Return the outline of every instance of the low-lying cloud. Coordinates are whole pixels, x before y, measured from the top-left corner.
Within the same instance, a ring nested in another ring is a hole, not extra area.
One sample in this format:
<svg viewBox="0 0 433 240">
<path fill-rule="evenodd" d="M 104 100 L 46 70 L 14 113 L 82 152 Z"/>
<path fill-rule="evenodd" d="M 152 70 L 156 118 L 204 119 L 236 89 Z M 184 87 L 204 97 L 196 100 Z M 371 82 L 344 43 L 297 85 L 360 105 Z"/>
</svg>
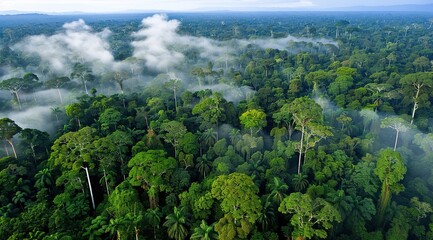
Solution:
<svg viewBox="0 0 433 240">
<path fill-rule="evenodd" d="M 62 31 L 51 36 L 41 35 L 37 35 L 28 37 L 14 46 L 13 49 L 27 54 L 39 56 L 42 65 L 47 65 L 54 74 L 70 74 L 72 64 L 79 62 L 87 63 L 94 67 L 99 64 L 110 65 L 114 64 L 114 58 L 111 52 L 110 46 L 107 39 L 112 33 L 107 28 L 100 32 L 94 32 L 90 26 L 86 25 L 85 21 L 81 19 L 80 20 L 64 24 Z"/>
<path fill-rule="evenodd" d="M 282 50 L 288 49 L 291 42 L 297 42 L 310 43 L 314 45 L 325 44 L 329 44 L 337 46 L 336 42 L 324 38 L 318 39 L 304 38 L 306 37 L 297 38 L 290 35 L 284 38 L 272 38 L 248 40 L 244 39 L 235 39 L 228 41 L 219 41 L 203 37 L 187 36 L 181 35 L 177 32 L 181 22 L 175 19 L 169 20 L 166 15 L 157 14 L 142 20 L 142 29 L 132 34 L 135 39 L 132 43 L 134 50 L 134 57 L 144 60 L 148 68 L 155 69 L 159 71 L 165 71 L 181 63 L 185 58 L 184 52 L 190 49 L 197 49 L 201 58 L 208 60 L 214 61 L 223 57 L 227 58 L 228 53 L 236 53 L 250 44 L 255 45 L 263 49 L 270 48 Z"/>
</svg>

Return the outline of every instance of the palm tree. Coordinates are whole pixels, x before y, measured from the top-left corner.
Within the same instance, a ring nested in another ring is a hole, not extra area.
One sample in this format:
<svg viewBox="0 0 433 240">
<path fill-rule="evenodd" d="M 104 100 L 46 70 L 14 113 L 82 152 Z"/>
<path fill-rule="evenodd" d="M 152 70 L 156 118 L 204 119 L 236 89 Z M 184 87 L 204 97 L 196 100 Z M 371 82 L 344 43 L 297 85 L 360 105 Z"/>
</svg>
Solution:
<svg viewBox="0 0 433 240">
<path fill-rule="evenodd" d="M 210 172 L 212 164 L 212 162 L 208 160 L 206 155 L 202 155 L 204 156 L 198 158 L 197 161 L 198 161 L 195 167 L 199 172 L 203 179 L 207 177 L 205 176 Z"/>
<path fill-rule="evenodd" d="M 305 189 L 309 185 L 308 176 L 305 174 L 301 173 L 299 174 L 294 176 L 292 180 L 293 187 L 294 187 L 296 191 L 301 191 Z"/>
<path fill-rule="evenodd" d="M 44 188 L 48 188 L 53 183 L 52 181 L 51 170 L 47 168 L 45 168 L 36 173 L 35 176 L 36 181 L 34 186 L 40 189 Z"/>
<path fill-rule="evenodd" d="M 278 207 L 286 195 L 285 193 L 288 189 L 288 187 L 280 178 L 276 177 L 274 177 L 272 181 L 273 182 L 268 183 L 267 187 L 268 187 L 271 192 L 269 196 L 269 197 L 273 199 L 273 200 Z"/>
<path fill-rule="evenodd" d="M 127 225 L 124 218 L 122 217 L 118 218 L 114 218 L 110 219 L 109 224 L 106 230 L 110 232 L 110 234 L 116 234 L 118 240 L 121 240 L 121 237 L 124 235 L 122 234 L 124 231 L 125 225 Z"/>
<path fill-rule="evenodd" d="M 23 211 L 24 209 L 23 204 L 27 202 L 26 196 L 27 197 L 28 195 L 29 194 L 23 191 L 18 191 L 14 194 L 16 195 L 12 198 L 12 200 L 15 204 L 19 204 L 19 206 L 20 206 Z"/>
<path fill-rule="evenodd" d="M 161 215 L 162 215 L 159 209 L 159 208 L 150 209 L 152 208 L 146 210 L 145 217 L 147 221 L 153 228 L 154 235 L 154 239 L 158 239 L 156 237 L 156 228 L 159 228 L 159 226 L 161 219 Z"/>
<path fill-rule="evenodd" d="M 229 134 L 229 137 L 233 146 L 236 146 L 239 141 L 242 140 L 242 136 L 239 129 L 232 129 Z"/>
<path fill-rule="evenodd" d="M 167 232 L 169 237 L 173 239 L 180 240 L 185 239 L 188 234 L 188 231 L 186 227 L 188 225 L 188 221 L 187 219 L 183 208 L 178 209 L 177 207 L 174 207 L 173 212 L 167 216 L 166 215 L 166 220 L 162 226 L 167 227 Z"/>
<path fill-rule="evenodd" d="M 203 219 L 200 225 L 200 226 L 195 228 L 193 233 L 190 239 L 195 240 L 207 240 L 218 239 L 218 235 L 217 234 L 214 230 L 213 224 L 209 225 L 208 226 L 204 220 Z"/>
<path fill-rule="evenodd" d="M 262 201 L 262 209 L 260 213 L 259 214 L 258 223 L 260 224 L 263 231 L 268 230 L 269 226 L 272 226 L 275 221 L 275 210 L 273 206 L 271 201 L 269 201 L 269 198 L 272 196 L 270 195 L 267 197 L 263 197 L 261 203 Z M 279 205 L 278 203 L 277 207 Z"/>
<path fill-rule="evenodd" d="M 217 137 L 216 132 L 211 128 L 210 128 L 206 130 L 201 134 L 200 139 L 206 145 L 210 147 L 211 146 L 216 143 Z"/>
</svg>

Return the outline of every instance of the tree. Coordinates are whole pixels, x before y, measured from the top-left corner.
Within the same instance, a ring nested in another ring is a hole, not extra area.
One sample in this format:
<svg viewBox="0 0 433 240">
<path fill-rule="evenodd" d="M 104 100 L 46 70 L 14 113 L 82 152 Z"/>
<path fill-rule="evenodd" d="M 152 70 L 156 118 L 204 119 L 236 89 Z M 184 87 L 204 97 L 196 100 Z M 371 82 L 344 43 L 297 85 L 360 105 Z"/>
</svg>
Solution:
<svg viewBox="0 0 433 240">
<path fill-rule="evenodd" d="M 45 168 L 36 173 L 35 178 L 36 179 L 35 186 L 36 187 L 39 189 L 46 188 L 50 187 L 53 183 L 52 174 L 51 170 L 49 168 Z"/>
<path fill-rule="evenodd" d="M 203 68 L 199 67 L 196 67 L 191 70 L 190 74 L 196 77 L 198 81 L 198 84 L 201 88 L 202 84 L 202 83 L 205 77 L 206 76 L 204 70 L 203 72 Z"/>
<path fill-rule="evenodd" d="M 295 239 L 300 240 L 317 237 L 318 238 L 327 238 L 327 232 L 325 231 L 333 226 L 333 222 L 341 222 L 341 217 L 337 209 L 336 209 L 328 202 L 321 198 L 314 199 L 307 194 L 297 192 L 291 194 L 283 200 L 278 209 L 281 213 L 286 214 L 291 213 L 291 224 L 294 228 L 292 235 Z"/>
<path fill-rule="evenodd" d="M 310 145 L 304 146 L 306 140 L 308 141 L 310 137 L 314 137 L 314 135 L 320 136 L 319 141 L 322 137 L 331 136 L 330 132 L 324 126 L 319 125 L 323 121 L 322 116 L 322 108 L 315 102 L 311 99 L 307 97 L 302 97 L 296 99 L 289 104 L 288 111 L 292 115 L 294 120 L 296 124 L 296 128 L 301 131 L 301 137 L 298 149 L 299 150 L 298 165 L 298 174 L 300 174 L 302 157 L 303 152 L 305 154 L 308 149 Z M 310 131 L 307 130 L 311 127 Z M 313 141 L 317 142 L 316 140 Z"/>
<path fill-rule="evenodd" d="M 395 53 L 393 52 L 391 52 L 386 58 L 388 61 L 388 67 L 390 67 L 392 62 L 395 62 L 397 59 L 397 57 Z"/>
<path fill-rule="evenodd" d="M 54 88 L 57 90 L 61 104 L 63 104 L 63 98 L 60 89 L 67 84 L 71 82 L 70 78 L 65 76 L 63 77 L 56 77 L 49 79 L 43 83 L 48 88 Z"/>
<path fill-rule="evenodd" d="M 177 96 L 177 91 L 180 87 L 181 85 L 181 81 L 178 79 L 171 79 L 163 85 L 165 86 L 165 87 L 173 91 L 173 98 L 175 103 L 175 107 L 176 113 L 178 113 L 178 109 Z"/>
<path fill-rule="evenodd" d="M 433 87 L 433 73 L 429 72 L 421 72 L 417 73 L 408 74 L 401 78 L 400 83 L 403 87 L 405 91 L 412 95 L 413 105 L 411 117 L 411 124 L 412 126 L 416 111 L 419 107 L 420 102 L 428 103 L 428 96 L 422 96 L 428 93 L 430 88 Z"/>
<path fill-rule="evenodd" d="M 85 127 L 75 132 L 69 132 L 56 139 L 52 147 L 52 152 L 50 156 L 49 163 L 53 166 L 59 166 L 62 171 L 69 170 L 80 170 L 83 165 L 83 162 L 87 162 L 90 164 L 89 168 L 94 168 L 94 162 L 92 158 L 92 155 L 94 148 L 92 143 L 100 137 L 96 134 L 97 130 L 93 128 L 89 127 Z"/>
<path fill-rule="evenodd" d="M 12 78 L 4 80 L 0 82 L 0 89 L 10 91 L 15 98 L 18 104 L 19 108 L 20 110 L 21 108 L 21 102 L 19 93 L 23 90 L 28 89 L 30 89 L 35 86 L 35 83 L 37 83 L 39 79 L 37 76 L 31 73 L 27 73 L 23 78 Z"/>
<path fill-rule="evenodd" d="M 183 123 L 176 121 L 169 121 L 171 122 L 164 123 L 161 125 L 161 129 L 162 135 L 165 141 L 173 146 L 175 153 L 176 158 L 177 156 L 177 149 L 180 143 L 181 138 L 187 133 L 187 130 Z"/>
<path fill-rule="evenodd" d="M 215 93 L 211 96 L 205 98 L 201 101 L 191 110 L 194 115 L 199 115 L 202 120 L 203 120 L 200 127 L 203 129 L 208 129 L 216 126 L 217 134 L 217 140 L 218 138 L 218 125 L 220 120 L 224 114 L 224 110 L 222 104 L 223 98 L 220 93 Z"/>
<path fill-rule="evenodd" d="M 114 76 L 113 77 L 114 81 L 118 84 L 119 88 L 120 88 L 121 94 L 124 94 L 124 81 L 128 79 L 128 75 L 129 75 L 127 71 L 123 70 L 120 70 L 113 73 Z"/>
<path fill-rule="evenodd" d="M 15 159 L 16 157 L 17 159 L 17 155 L 13 142 L 13 136 L 19 133 L 22 129 L 22 128 L 17 125 L 14 121 L 8 118 L 4 118 L 0 119 L 0 139 L 2 139 L 9 143 L 13 151 Z"/>
<path fill-rule="evenodd" d="M 252 110 L 248 110 L 242 114 L 239 118 L 241 123 L 245 128 L 250 129 L 250 134 L 252 138 L 253 135 L 253 129 L 257 129 L 256 132 L 259 132 L 262 128 L 266 126 L 266 115 L 262 110 L 250 109 Z"/>
<path fill-rule="evenodd" d="M 273 177 L 272 181 L 271 182 L 267 184 L 267 187 L 270 191 L 271 192 L 269 196 L 273 200 L 276 205 L 279 205 L 283 200 L 285 198 L 288 187 L 281 179 L 277 177 Z"/>
<path fill-rule="evenodd" d="M 120 124 L 119 124 L 123 118 L 123 116 L 120 112 L 113 108 L 108 108 L 103 112 L 101 113 L 99 117 L 98 122 L 100 124 L 102 132 L 110 132 L 115 131 Z"/>
<path fill-rule="evenodd" d="M 401 118 L 397 117 L 386 117 L 388 118 L 384 118 L 381 122 L 381 127 L 384 128 L 390 128 L 395 130 L 396 132 L 396 134 L 394 144 L 394 150 L 395 152 L 397 145 L 400 131 L 401 132 L 406 132 L 409 128 L 409 127 L 405 120 Z"/>
<path fill-rule="evenodd" d="M 195 228 L 193 234 L 192 234 L 190 239 L 193 240 L 214 240 L 218 239 L 218 235 L 217 234 L 214 230 L 213 224 L 209 225 L 208 226 L 204 220 L 202 220 L 200 226 Z"/>
<path fill-rule="evenodd" d="M 376 84 L 378 83 L 369 83 L 365 85 L 365 89 L 369 90 L 373 94 L 371 95 L 372 103 L 370 106 L 371 106 L 374 108 L 374 112 L 376 112 L 378 107 L 383 103 L 383 98 L 387 97 L 386 96 L 387 91 L 393 87 L 389 84 L 383 83 Z"/>
<path fill-rule="evenodd" d="M 20 145 L 25 147 L 26 148 L 25 153 L 32 156 L 35 161 L 38 159 L 42 159 L 46 157 L 48 149 L 50 142 L 49 135 L 47 132 L 43 132 L 39 130 L 26 128 L 27 129 L 23 129 L 20 133 L 20 137 L 22 140 L 20 144 Z"/>
<path fill-rule="evenodd" d="M 399 153 L 392 150 L 391 148 L 380 150 L 379 154 L 374 172 L 382 183 L 382 187 L 381 192 L 379 203 L 378 220 L 379 225 L 383 222 L 383 218 L 385 211 L 389 204 L 393 193 L 397 194 L 404 190 L 404 186 L 399 183 L 404 177 L 407 170 L 403 159 Z"/>
<path fill-rule="evenodd" d="M 273 116 L 274 121 L 278 124 L 282 123 L 284 124 L 288 134 L 289 140 L 291 140 L 291 137 L 295 129 L 294 124 L 295 126 L 295 122 L 291 114 L 290 113 L 290 109 L 289 111 L 290 105 L 288 104 L 284 104 L 277 113 L 274 113 Z"/>
<path fill-rule="evenodd" d="M 146 210 L 145 214 L 145 218 L 147 221 L 153 228 L 154 239 L 156 240 L 157 239 L 156 234 L 156 228 L 159 228 L 160 223 L 162 214 L 159 209 L 160 208 L 156 208 L 152 209 L 150 208 Z"/>
<path fill-rule="evenodd" d="M 309 186 L 308 175 L 306 174 L 302 174 L 302 173 L 300 174 L 296 174 L 298 175 L 293 176 L 292 180 L 292 184 L 295 190 L 297 191 L 301 191 L 307 188 L 308 184 Z"/>
<path fill-rule="evenodd" d="M 60 176 L 57 177 L 56 181 L 56 185 L 65 187 L 64 195 L 72 195 L 76 194 L 76 190 L 81 189 L 84 198 L 85 187 L 82 179 L 84 175 L 83 169 L 85 169 L 88 178 L 89 190 L 92 198 L 93 193 L 92 192 L 89 170 L 92 171 L 96 166 L 97 162 L 93 157 L 94 151 L 94 147 L 92 143 L 99 138 L 97 135 L 97 130 L 90 127 L 85 127 L 75 132 L 69 132 L 56 139 L 52 147 L 52 151 L 48 160 L 48 167 L 60 169 Z"/>
<path fill-rule="evenodd" d="M 363 119 L 363 132 L 361 133 L 365 134 L 367 127 L 373 128 L 371 126 L 375 124 L 373 123 L 380 119 L 379 118 L 378 114 L 374 111 L 369 109 L 362 109 L 359 113 L 360 115 Z"/>
<path fill-rule="evenodd" d="M 430 62 L 428 58 L 424 56 L 420 56 L 414 60 L 413 65 L 415 66 L 415 70 L 418 72 L 422 72 L 426 70 L 430 67 Z"/>
<path fill-rule="evenodd" d="M 149 150 L 144 152 L 140 152 L 133 157 L 129 162 L 128 165 L 131 169 L 129 173 L 129 180 L 132 186 L 139 186 L 146 190 L 148 194 L 150 206 L 152 208 L 156 208 L 158 205 L 158 199 L 157 199 L 159 192 L 164 191 L 170 189 L 169 182 L 169 178 L 176 167 L 177 163 L 175 159 L 171 157 L 166 157 L 166 153 L 162 150 Z"/>
<path fill-rule="evenodd" d="M 210 171 L 212 166 L 212 162 L 211 161 L 207 159 L 206 155 L 204 155 L 202 156 L 197 158 L 197 162 L 195 166 L 200 175 L 203 179 L 206 178 L 206 175 L 209 174 Z"/>
<path fill-rule="evenodd" d="M 336 29 L 336 37 L 334 38 L 338 38 L 340 35 L 339 33 L 340 27 L 344 27 L 350 24 L 349 23 L 347 20 L 339 20 L 335 23 Z"/>
<path fill-rule="evenodd" d="M 187 225 L 189 224 L 187 218 L 186 219 L 186 214 L 183 208 L 178 209 L 177 207 L 174 207 L 173 212 L 167 216 L 166 215 L 166 220 L 162 226 L 167 227 L 167 232 L 169 237 L 176 240 L 181 240 L 185 239 L 188 234 Z"/>
<path fill-rule="evenodd" d="M 82 105 L 83 104 L 77 103 L 73 103 L 65 107 L 65 112 L 67 116 L 70 116 L 75 118 L 78 124 L 78 127 L 81 128 L 81 122 L 80 118 L 83 116 Z"/>
<path fill-rule="evenodd" d="M 109 196 L 110 194 L 110 188 L 115 187 L 116 181 L 116 177 L 119 172 L 119 166 L 115 163 L 120 162 L 120 172 L 124 179 L 126 179 L 126 176 L 129 170 L 126 165 L 126 162 L 128 155 L 130 147 L 133 143 L 131 134 L 118 130 L 105 137 L 96 140 L 92 143 L 94 148 L 92 155 L 93 159 L 97 161 L 99 164 L 98 168 L 99 172 L 103 174 L 101 180 L 105 185 L 106 191 Z"/>
<path fill-rule="evenodd" d="M 95 78 L 91 71 L 87 66 L 82 63 L 76 63 L 73 67 L 73 69 L 71 74 L 71 78 L 73 79 L 77 79 L 81 81 L 84 87 L 85 91 L 85 92 L 87 95 L 89 94 L 87 84 L 87 82 L 92 81 L 95 79 Z"/>
<path fill-rule="evenodd" d="M 118 239 L 121 239 L 121 235 L 126 239 L 130 238 L 134 231 L 137 240 L 138 238 L 138 226 L 141 219 L 139 216 L 142 216 L 144 209 L 142 205 L 137 192 L 131 185 L 128 181 L 124 181 L 120 184 L 119 184 L 108 198 L 109 205 L 107 209 L 113 217 L 110 221 L 114 228 L 117 233 Z M 131 226 L 134 226 L 134 230 L 130 230 Z"/>
<path fill-rule="evenodd" d="M 246 238 L 246 237 L 252 229 L 251 225 L 255 223 L 259 216 L 262 208 L 260 199 L 257 195 L 258 191 L 258 187 L 254 183 L 250 177 L 242 173 L 233 173 L 229 175 L 220 175 L 212 184 L 212 188 L 211 192 L 213 197 L 221 201 L 220 207 L 225 214 L 223 218 L 220 219 L 215 228 L 222 239 L 231 239 L 238 235 L 242 238 Z M 227 234 L 228 228 L 237 229 L 235 234 L 228 238 Z M 244 229 L 242 231 L 238 228 Z"/>
</svg>

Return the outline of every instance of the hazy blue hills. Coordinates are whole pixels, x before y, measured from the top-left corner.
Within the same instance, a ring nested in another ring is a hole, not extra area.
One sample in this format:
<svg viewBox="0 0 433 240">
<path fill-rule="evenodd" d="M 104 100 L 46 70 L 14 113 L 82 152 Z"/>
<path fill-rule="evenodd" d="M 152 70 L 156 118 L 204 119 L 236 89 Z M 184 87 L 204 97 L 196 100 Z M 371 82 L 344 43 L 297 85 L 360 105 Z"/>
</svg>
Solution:
<svg viewBox="0 0 433 240">
<path fill-rule="evenodd" d="M 402 5 L 380 6 L 359 6 L 336 8 L 289 8 L 285 9 L 279 8 L 232 8 L 228 7 L 223 9 L 217 8 L 202 8 L 182 12 L 221 12 L 219 11 L 228 12 L 264 12 L 268 11 L 273 12 L 278 11 L 282 12 L 283 11 L 359 11 L 363 12 L 378 11 L 387 12 L 391 11 L 396 12 L 429 12 L 433 13 L 433 3 L 431 4 L 410 4 Z M 84 15 L 93 14 L 95 13 L 77 12 L 27 12 L 11 10 L 6 11 L 0 11 L 0 15 L 31 15 L 35 14 L 56 15 Z M 150 13 L 173 12 L 177 11 L 154 10 L 150 10 L 130 9 L 126 10 L 117 12 L 103 13 L 101 14 L 127 14 Z"/>
<path fill-rule="evenodd" d="M 433 4 L 418 5 L 416 4 L 408 4 L 406 5 L 402 5 L 382 6 L 373 6 L 375 7 L 369 6 L 363 6 L 347 7 L 343 8 L 331 9 L 329 10 L 344 11 L 392 11 L 413 12 L 429 12 L 433 13 Z"/>
</svg>

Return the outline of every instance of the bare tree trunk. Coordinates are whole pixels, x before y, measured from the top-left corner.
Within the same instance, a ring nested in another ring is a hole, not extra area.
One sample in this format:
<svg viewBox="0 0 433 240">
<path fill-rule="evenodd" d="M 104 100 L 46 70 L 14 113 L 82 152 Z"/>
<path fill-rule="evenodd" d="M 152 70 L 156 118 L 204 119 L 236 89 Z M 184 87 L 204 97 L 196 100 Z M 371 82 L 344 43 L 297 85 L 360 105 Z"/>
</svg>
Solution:
<svg viewBox="0 0 433 240">
<path fill-rule="evenodd" d="M 137 226 L 133 227 L 135 228 L 135 239 L 138 240 L 139 240 L 139 228 L 138 230 Z"/>
<path fill-rule="evenodd" d="M 87 81 L 83 81 L 84 86 L 85 90 L 85 92 L 88 96 L 89 94 L 87 86 Z"/>
<path fill-rule="evenodd" d="M 10 155 L 6 144 L 4 141 L 4 148 L 7 155 L 8 157 Z"/>
<path fill-rule="evenodd" d="M 17 102 L 19 106 L 20 111 L 22 109 L 21 105 L 21 101 L 19 96 L 18 91 L 13 91 L 14 94 L 16 98 Z"/>
<path fill-rule="evenodd" d="M 175 104 L 175 108 L 177 114 L 178 112 L 178 107 L 176 93 L 176 89 L 174 86 L 173 91 Z"/>
<path fill-rule="evenodd" d="M 104 168 L 103 170 L 105 183 L 107 192 L 107 195 L 110 195 L 109 186 L 108 188 L 108 183 L 106 175 L 106 172 Z"/>
<path fill-rule="evenodd" d="M 394 147 L 394 151 L 396 151 L 397 144 L 398 142 L 399 132 L 400 131 L 396 130 L 396 134 Z"/>
<path fill-rule="evenodd" d="M 91 198 L 93 210 L 97 209 L 96 208 L 95 206 L 95 202 L 94 200 L 92 187 L 90 178 L 88 168 L 86 167 L 81 167 L 86 171 L 87 181 L 88 179 L 89 190 Z"/>
<path fill-rule="evenodd" d="M 410 123 L 412 126 L 414 119 L 416 110 L 418 109 L 418 103 L 415 101 L 417 100 L 415 100 L 413 108 L 411 117 L 411 121 Z"/>
<path fill-rule="evenodd" d="M 15 158 L 17 158 L 17 154 L 13 143 L 12 140 L 13 139 L 6 139 L 6 140 L 10 145 L 12 148 L 14 155 Z"/>
<path fill-rule="evenodd" d="M 61 105 L 62 103 L 63 105 L 63 100 L 61 92 L 59 88 L 57 88 L 58 93 Z"/>
<path fill-rule="evenodd" d="M 298 165 L 298 175 L 300 175 L 301 164 L 302 156 L 302 152 L 303 146 L 304 136 L 305 126 L 302 126 L 301 133 L 301 137 L 300 148 L 299 152 Z"/>
<path fill-rule="evenodd" d="M 414 98 L 414 104 L 412 112 L 411 121 L 411 123 L 410 123 L 412 126 L 414 119 L 416 110 L 418 109 L 418 99 L 421 87 L 422 87 L 422 85 L 419 85 L 415 86 L 417 90 L 416 94 Z"/>
</svg>

